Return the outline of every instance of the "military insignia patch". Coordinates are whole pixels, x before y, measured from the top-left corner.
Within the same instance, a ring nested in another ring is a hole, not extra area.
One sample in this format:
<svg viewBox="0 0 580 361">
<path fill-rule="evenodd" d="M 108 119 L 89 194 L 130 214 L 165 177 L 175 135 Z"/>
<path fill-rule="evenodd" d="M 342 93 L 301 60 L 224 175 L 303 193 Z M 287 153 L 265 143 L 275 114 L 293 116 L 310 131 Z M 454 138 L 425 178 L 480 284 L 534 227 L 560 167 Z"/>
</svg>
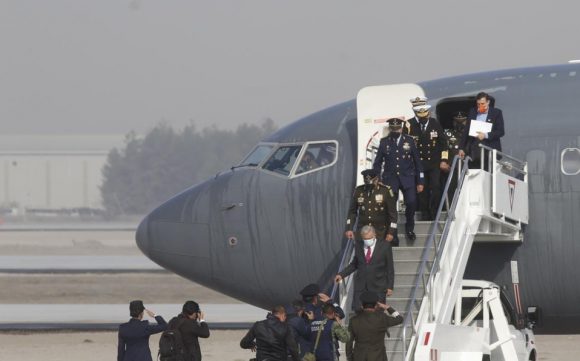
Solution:
<svg viewBox="0 0 580 361">
<path fill-rule="evenodd" d="M 358 199 L 358 203 L 364 203 L 364 198 L 363 197 L 359 197 Z"/>
<path fill-rule="evenodd" d="M 403 149 L 407 151 L 410 150 L 410 144 L 407 142 L 406 141 L 403 145 Z"/>
<path fill-rule="evenodd" d="M 431 139 L 436 138 L 438 138 L 438 133 L 435 131 L 431 131 L 430 135 L 431 137 Z"/>
<path fill-rule="evenodd" d="M 383 195 L 381 194 L 376 194 L 375 197 L 376 202 L 378 203 L 382 203 L 383 201 Z"/>
</svg>

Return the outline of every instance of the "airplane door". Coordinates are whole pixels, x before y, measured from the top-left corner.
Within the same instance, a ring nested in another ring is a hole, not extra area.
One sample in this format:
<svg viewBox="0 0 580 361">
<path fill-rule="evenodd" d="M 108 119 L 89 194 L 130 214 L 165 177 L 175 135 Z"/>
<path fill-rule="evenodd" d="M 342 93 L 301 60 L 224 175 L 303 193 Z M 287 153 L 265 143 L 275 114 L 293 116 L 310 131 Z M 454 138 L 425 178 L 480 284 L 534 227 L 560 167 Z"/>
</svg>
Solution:
<svg viewBox="0 0 580 361">
<path fill-rule="evenodd" d="M 400 118 L 404 120 L 411 119 L 414 115 L 410 101 L 410 99 L 421 96 L 425 96 L 424 90 L 419 86 L 415 84 L 397 84 L 393 85 L 373 86 L 366 87 L 360 90 L 357 95 L 357 126 L 358 132 L 357 155 L 357 185 L 363 184 L 363 180 L 360 171 L 371 168 L 379 145 L 380 139 L 385 136 L 388 132 L 386 121 L 391 118 Z"/>
</svg>

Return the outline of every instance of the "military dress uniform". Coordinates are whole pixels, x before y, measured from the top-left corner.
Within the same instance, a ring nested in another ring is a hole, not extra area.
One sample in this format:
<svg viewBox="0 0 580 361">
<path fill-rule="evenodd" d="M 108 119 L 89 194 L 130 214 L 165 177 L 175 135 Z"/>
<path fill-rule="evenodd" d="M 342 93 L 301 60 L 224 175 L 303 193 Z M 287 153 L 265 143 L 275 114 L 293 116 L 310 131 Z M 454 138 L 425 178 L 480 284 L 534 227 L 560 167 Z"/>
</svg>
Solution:
<svg viewBox="0 0 580 361">
<path fill-rule="evenodd" d="M 396 198 L 400 189 L 403 193 L 406 208 L 405 212 L 406 220 L 406 232 L 414 241 L 414 216 L 417 206 L 417 185 L 424 185 L 424 175 L 420 157 L 412 137 L 408 135 L 395 133 L 392 133 L 388 136 L 381 139 L 373 165 L 373 169 L 381 174 L 382 169 L 382 182 L 391 187 Z M 402 120 L 394 118 L 390 120 L 390 127 L 402 127 Z"/>
<path fill-rule="evenodd" d="M 453 160 L 456 155 L 458 155 L 459 149 L 459 144 L 462 134 L 462 129 L 453 128 L 455 129 L 446 129 L 445 132 L 448 142 L 447 159 L 447 163 L 451 166 Z M 442 172 L 442 181 L 441 183 L 443 188 L 447 181 L 448 177 L 452 176 L 448 192 L 448 195 L 450 202 L 453 197 L 455 190 L 457 187 L 457 174 L 453 175 L 448 172 Z"/>
<path fill-rule="evenodd" d="M 435 118 L 429 118 L 425 121 L 414 119 L 410 119 L 410 134 L 415 141 L 419 154 L 425 175 L 425 190 L 418 195 L 419 203 L 419 207 L 424 219 L 431 220 L 434 218 L 441 198 L 441 184 L 440 161 L 447 161 L 447 137 L 440 123 Z"/>
<path fill-rule="evenodd" d="M 390 186 L 379 183 L 378 184 L 362 185 L 355 188 L 346 224 L 347 231 L 354 231 L 354 226 L 358 216 L 357 228 L 360 229 L 365 225 L 370 225 L 375 228 L 377 240 L 385 240 L 387 234 L 395 235 L 397 226 L 397 215 L 396 204 L 397 200 Z M 357 235 L 358 240 L 361 235 Z"/>
</svg>

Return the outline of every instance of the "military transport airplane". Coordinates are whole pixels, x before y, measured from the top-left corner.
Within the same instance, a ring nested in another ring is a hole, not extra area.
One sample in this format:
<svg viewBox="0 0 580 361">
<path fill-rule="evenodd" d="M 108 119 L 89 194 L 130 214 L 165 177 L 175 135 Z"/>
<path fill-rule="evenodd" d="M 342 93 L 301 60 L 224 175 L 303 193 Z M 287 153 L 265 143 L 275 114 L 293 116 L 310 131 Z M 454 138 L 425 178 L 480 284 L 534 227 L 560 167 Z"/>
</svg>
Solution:
<svg viewBox="0 0 580 361">
<path fill-rule="evenodd" d="M 312 114 L 280 129 L 265 139 L 238 165 L 182 192 L 154 210 L 142 221 L 137 232 L 137 243 L 142 252 L 158 264 L 186 278 L 251 304 L 264 307 L 294 299 L 305 284 L 313 282 L 329 287 L 336 272 L 344 242 L 343 231 L 352 192 L 357 180 L 357 102 L 351 100 Z M 529 163 L 529 223 L 525 230 L 523 242 L 499 246 L 493 243 L 475 244 L 470 257 L 465 278 L 489 280 L 504 286 L 511 284 L 510 261 L 518 260 L 523 303 L 538 305 L 543 309 L 544 331 L 549 332 L 580 332 L 580 167 L 580 64 L 560 65 L 496 71 L 464 75 L 417 83 L 413 86 L 429 98 L 435 115 L 446 128 L 451 128 L 453 111 L 466 111 L 473 106 L 476 92 L 485 91 L 492 95 L 504 113 L 506 134 L 502 141 L 504 152 Z M 409 96 L 398 105 L 410 111 Z"/>
</svg>

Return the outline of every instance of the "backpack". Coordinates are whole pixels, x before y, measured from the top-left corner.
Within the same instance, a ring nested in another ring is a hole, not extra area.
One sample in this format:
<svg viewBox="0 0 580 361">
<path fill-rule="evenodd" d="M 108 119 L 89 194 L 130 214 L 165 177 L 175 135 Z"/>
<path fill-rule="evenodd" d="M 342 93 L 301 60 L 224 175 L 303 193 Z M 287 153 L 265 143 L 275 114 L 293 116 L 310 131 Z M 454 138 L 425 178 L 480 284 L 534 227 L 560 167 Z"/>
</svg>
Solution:
<svg viewBox="0 0 580 361">
<path fill-rule="evenodd" d="M 178 319 L 173 326 L 164 331 L 161 336 L 159 342 L 159 346 L 158 359 L 161 361 L 181 361 L 185 360 L 185 352 L 184 348 L 183 339 L 179 327 L 183 324 L 184 320 L 182 319 Z"/>
</svg>

